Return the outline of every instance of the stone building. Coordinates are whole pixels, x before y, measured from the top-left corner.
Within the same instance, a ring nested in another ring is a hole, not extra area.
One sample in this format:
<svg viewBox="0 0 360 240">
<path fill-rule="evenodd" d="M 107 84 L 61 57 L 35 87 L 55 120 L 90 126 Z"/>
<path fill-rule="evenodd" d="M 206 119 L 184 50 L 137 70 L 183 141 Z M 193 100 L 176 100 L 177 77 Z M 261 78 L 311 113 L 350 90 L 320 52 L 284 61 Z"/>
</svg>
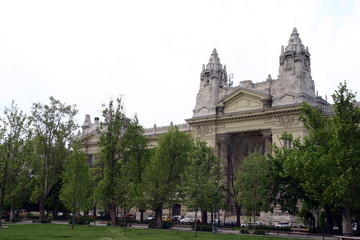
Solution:
<svg viewBox="0 0 360 240">
<path fill-rule="evenodd" d="M 284 143 L 279 140 L 280 135 L 286 131 L 300 137 L 304 137 L 307 133 L 303 125 L 298 119 L 302 102 L 306 102 L 325 111 L 332 111 L 327 102 L 315 94 L 315 85 L 311 75 L 311 64 L 309 48 L 303 45 L 296 28 L 294 28 L 291 34 L 286 47 L 282 46 L 279 61 L 279 69 L 278 76 L 274 80 L 269 74 L 265 81 L 255 83 L 249 80 L 241 81 L 238 86 L 234 86 L 228 77 L 226 66 L 221 64 L 219 56 L 216 49 L 213 50 L 208 63 L 202 67 L 199 87 L 192 118 L 185 120 L 186 124 L 178 125 L 179 129 L 190 133 L 195 137 L 199 137 L 213 147 L 222 160 L 225 178 L 229 177 L 231 170 L 241 164 L 243 158 L 253 151 L 257 150 L 263 153 L 270 153 L 270 144 L 280 145 L 285 144 L 291 146 L 289 142 Z M 98 122 L 98 118 L 93 125 L 87 115 L 80 138 L 83 144 L 83 148 L 90 160 L 98 150 L 96 142 L 96 134 L 92 129 Z M 260 217 L 261 222 L 274 224 L 281 221 L 296 222 L 294 217 L 275 211 L 274 215 L 262 213 Z M 168 130 L 169 126 L 161 127 L 154 126 L 153 128 L 145 129 L 145 135 L 149 137 L 151 144 L 155 146 L 159 136 Z"/>
</svg>

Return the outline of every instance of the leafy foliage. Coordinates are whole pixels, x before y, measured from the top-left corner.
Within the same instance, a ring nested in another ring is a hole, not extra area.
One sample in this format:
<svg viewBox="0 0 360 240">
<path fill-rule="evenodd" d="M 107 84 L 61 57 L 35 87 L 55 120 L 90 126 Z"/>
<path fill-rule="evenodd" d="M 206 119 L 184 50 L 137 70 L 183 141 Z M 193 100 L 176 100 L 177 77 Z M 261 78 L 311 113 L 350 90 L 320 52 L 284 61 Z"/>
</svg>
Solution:
<svg viewBox="0 0 360 240">
<path fill-rule="evenodd" d="M 37 159 L 33 163 L 33 167 L 36 185 L 31 197 L 32 201 L 36 202 L 39 201 L 40 219 L 44 220 L 44 209 L 46 199 L 52 187 L 60 178 L 63 167 L 64 161 L 68 153 L 68 146 L 74 138 L 73 132 L 77 127 L 73 120 L 73 119 L 77 112 L 74 106 L 64 104 L 52 97 L 50 97 L 50 105 L 44 105 L 40 103 L 33 104 L 32 117 L 32 126 L 34 130 L 35 158 Z"/>
<path fill-rule="evenodd" d="M 97 201 L 101 206 L 110 211 L 112 226 L 117 226 L 117 221 L 116 210 L 120 197 L 125 198 L 126 196 L 119 196 L 117 188 L 119 184 L 123 183 L 122 168 L 124 164 L 122 157 L 123 149 L 120 143 L 120 140 L 125 130 L 126 118 L 123 110 L 123 106 L 121 98 L 117 98 L 115 106 L 113 101 L 110 101 L 108 106 L 103 111 L 103 116 L 105 119 L 105 123 L 101 123 L 98 130 L 100 150 L 100 160 L 103 165 L 103 177 L 99 182 L 96 191 L 96 195 Z"/>
<path fill-rule="evenodd" d="M 15 205 L 22 201 L 30 185 L 30 165 L 32 153 L 32 142 L 30 141 L 31 135 L 29 129 L 29 122 L 25 114 L 17 108 L 17 107 L 13 101 L 11 108 L 5 108 L 4 114 L 5 118 L 0 120 L 0 220 L 2 215 L 2 211 L 5 203 L 11 205 Z M 1 226 L 1 220 L 0 222 L 0 228 Z"/>
<path fill-rule="evenodd" d="M 191 150 L 188 156 L 188 163 L 181 175 L 181 183 L 179 189 L 183 197 L 183 201 L 189 210 L 195 212 L 195 225 L 194 229 L 197 229 L 197 213 L 199 210 L 206 211 L 211 211 L 213 206 L 213 196 L 215 192 L 218 192 L 219 187 L 218 183 L 220 178 L 220 173 L 219 158 L 215 156 L 214 151 L 211 147 L 206 146 L 206 142 L 197 140 Z M 196 230 L 195 235 L 196 237 Z"/>
<path fill-rule="evenodd" d="M 110 214 L 113 226 L 117 225 L 116 209 L 118 205 L 125 212 L 135 204 L 140 207 L 144 207 L 143 201 L 135 201 L 136 197 L 141 194 L 139 190 L 139 185 L 142 180 L 142 176 L 146 163 L 150 157 L 147 148 L 148 139 L 143 135 L 144 131 L 140 124 L 136 115 L 131 119 L 126 118 L 123 110 L 123 106 L 121 98 L 117 98 L 115 106 L 113 101 L 110 101 L 108 107 L 104 109 L 103 114 L 106 121 L 102 123 L 98 131 L 100 139 L 100 162 L 97 176 L 101 176 L 98 180 L 98 184 L 96 193 L 98 203 L 103 207 L 110 210 Z"/>
<path fill-rule="evenodd" d="M 270 183 L 270 179 L 268 173 L 270 167 L 269 162 L 262 154 L 258 152 L 254 152 L 247 156 L 243 161 L 243 163 L 237 173 L 236 183 L 235 188 L 239 189 L 238 190 L 239 194 L 236 199 L 242 206 L 248 210 L 253 213 L 254 221 L 255 222 L 256 211 L 267 210 L 265 203 L 268 196 L 268 191 Z"/>
<path fill-rule="evenodd" d="M 87 210 L 91 208 L 92 202 L 92 191 L 93 187 L 92 180 L 87 162 L 87 158 L 85 154 L 81 151 L 81 147 L 78 142 L 74 147 L 72 152 L 65 162 L 65 168 L 63 172 L 62 179 L 62 186 L 60 196 L 61 201 L 63 202 L 67 209 L 73 212 L 73 216 L 75 217 L 77 212 L 81 210 Z"/>
<path fill-rule="evenodd" d="M 219 158 L 214 154 L 214 150 L 210 147 L 206 146 L 206 142 L 197 140 L 189 154 L 188 159 L 188 163 L 181 175 L 181 180 L 180 191 L 184 199 L 183 200 L 185 204 L 190 211 L 199 211 L 200 209 L 204 211 L 211 211 L 213 207 L 213 199 L 214 191 L 216 191 L 215 186 L 219 180 L 221 171 L 220 172 Z M 216 186 L 217 190 L 220 186 Z"/>
<path fill-rule="evenodd" d="M 346 83 L 340 84 L 339 89 L 333 95 L 334 104 L 333 106 L 335 115 L 330 118 L 323 116 L 318 109 L 304 103 L 302 109 L 304 113 L 300 118 L 309 132 L 309 135 L 304 138 L 304 142 L 302 144 L 299 138 L 295 139 L 290 135 L 285 133 L 281 139 L 287 139 L 293 142 L 293 149 L 274 147 L 275 156 L 272 160 L 275 167 L 273 169 L 273 176 L 280 187 L 274 189 L 283 195 L 278 196 L 276 201 L 282 203 L 286 206 L 291 206 L 292 212 L 296 212 L 296 201 L 303 200 L 309 208 L 309 206 L 314 208 L 321 207 L 325 209 L 328 222 L 332 223 L 330 209 L 341 209 L 343 218 L 344 228 L 344 233 L 348 234 L 352 234 L 351 213 L 360 206 L 360 169 L 357 167 L 360 166 L 360 110 L 357 106 L 355 98 L 355 94 L 348 90 Z"/>
<path fill-rule="evenodd" d="M 148 165 L 146 166 L 143 179 L 143 197 L 149 208 L 155 211 L 156 225 L 161 226 L 162 211 L 163 207 L 172 207 L 172 205 L 178 201 L 178 196 L 181 174 L 188 163 L 188 154 L 193 144 L 191 136 L 183 132 L 180 132 L 177 127 L 171 127 L 169 131 L 160 137 L 158 141 L 158 147 L 155 148 L 155 152 Z"/>
<path fill-rule="evenodd" d="M 123 152 L 123 165 L 121 174 L 126 181 L 123 180 L 119 182 L 118 194 L 121 196 L 128 196 L 128 198 L 121 202 L 123 203 L 121 207 L 126 210 L 128 208 L 134 205 L 139 207 L 141 209 L 145 209 L 146 205 L 142 199 L 142 194 L 140 184 L 141 184 L 144 171 L 146 165 L 149 161 L 151 154 L 147 148 L 148 140 L 144 135 L 144 130 L 140 123 L 136 114 L 126 125 L 126 130 L 124 134 L 121 138 L 121 144 Z"/>
</svg>

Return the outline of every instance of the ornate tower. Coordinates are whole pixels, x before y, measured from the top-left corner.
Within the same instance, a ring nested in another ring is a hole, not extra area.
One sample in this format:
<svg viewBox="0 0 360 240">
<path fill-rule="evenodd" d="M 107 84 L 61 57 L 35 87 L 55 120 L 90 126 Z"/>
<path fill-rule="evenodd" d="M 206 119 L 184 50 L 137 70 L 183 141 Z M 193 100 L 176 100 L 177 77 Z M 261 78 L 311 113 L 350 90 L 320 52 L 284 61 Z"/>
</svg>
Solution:
<svg viewBox="0 0 360 240">
<path fill-rule="evenodd" d="M 193 117 L 201 116 L 206 115 L 211 115 L 216 113 L 216 104 L 222 97 L 226 95 L 227 91 L 230 87 L 228 83 L 227 73 L 226 70 L 226 66 L 223 67 L 218 56 L 216 49 L 214 48 L 207 65 L 203 65 L 201 74 L 200 75 L 200 88 L 197 96 L 195 109 L 193 111 Z"/>
<path fill-rule="evenodd" d="M 306 49 L 300 39 L 296 28 L 294 28 L 289 39 L 288 44 L 285 48 L 282 46 L 281 50 L 279 72 L 273 100 L 273 106 L 294 103 L 300 103 L 305 101 L 311 104 L 316 102 L 315 97 L 315 86 L 311 76 L 310 59 L 310 54 L 307 46 Z"/>
</svg>

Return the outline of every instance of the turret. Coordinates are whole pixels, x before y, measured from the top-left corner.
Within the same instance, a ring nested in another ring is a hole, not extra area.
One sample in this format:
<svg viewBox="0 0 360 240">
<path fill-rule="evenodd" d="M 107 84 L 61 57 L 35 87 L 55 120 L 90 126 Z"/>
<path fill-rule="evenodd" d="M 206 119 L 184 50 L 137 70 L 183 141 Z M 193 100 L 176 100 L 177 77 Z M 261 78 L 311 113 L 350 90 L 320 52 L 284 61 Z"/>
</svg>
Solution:
<svg viewBox="0 0 360 240">
<path fill-rule="evenodd" d="M 207 88 L 205 87 L 213 88 L 217 86 L 222 87 L 226 85 L 227 83 L 227 78 L 226 67 L 223 68 L 217 53 L 216 49 L 214 48 L 212 53 L 209 59 L 209 61 L 205 68 L 204 69 L 204 64 L 202 70 L 200 80 L 201 78 L 200 88 Z"/>
<path fill-rule="evenodd" d="M 315 86 L 311 76 L 310 59 L 310 54 L 307 47 L 306 49 L 303 45 L 296 28 L 294 28 L 288 41 L 288 45 L 284 48 L 282 45 L 279 61 L 279 72 L 273 106 L 294 103 L 300 103 L 305 101 L 310 103 L 314 101 L 315 95 Z"/>
<path fill-rule="evenodd" d="M 83 134 L 88 133 L 92 123 L 91 122 L 90 115 L 88 114 L 86 114 L 84 122 L 82 126 L 81 125 Z"/>
<path fill-rule="evenodd" d="M 214 48 L 207 64 L 202 66 L 202 70 L 200 76 L 200 88 L 197 97 L 195 109 L 193 111 L 193 116 L 198 116 L 215 114 L 215 106 L 220 99 L 220 98 L 224 96 L 228 87 L 228 78 L 226 70 L 226 66 L 222 65 L 216 49 Z"/>
</svg>

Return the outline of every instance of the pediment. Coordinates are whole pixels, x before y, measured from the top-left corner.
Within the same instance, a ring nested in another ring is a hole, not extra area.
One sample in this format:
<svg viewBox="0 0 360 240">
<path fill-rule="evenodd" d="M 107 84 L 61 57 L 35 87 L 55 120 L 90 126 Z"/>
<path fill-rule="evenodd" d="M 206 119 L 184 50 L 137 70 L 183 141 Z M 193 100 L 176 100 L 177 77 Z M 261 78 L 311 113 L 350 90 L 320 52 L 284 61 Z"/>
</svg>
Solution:
<svg viewBox="0 0 360 240">
<path fill-rule="evenodd" d="M 228 113 L 235 112 L 252 110 L 257 109 L 261 109 L 266 107 L 266 105 L 264 106 L 265 105 L 267 100 L 271 99 L 270 95 L 248 89 L 240 88 L 235 91 L 224 98 L 219 102 L 218 106 L 222 106 L 225 114 Z"/>
<path fill-rule="evenodd" d="M 96 143 L 100 140 L 99 139 L 98 135 L 92 132 L 93 133 L 89 133 L 83 136 L 79 139 L 81 143 L 88 143 L 86 144 L 92 143 Z"/>
</svg>

